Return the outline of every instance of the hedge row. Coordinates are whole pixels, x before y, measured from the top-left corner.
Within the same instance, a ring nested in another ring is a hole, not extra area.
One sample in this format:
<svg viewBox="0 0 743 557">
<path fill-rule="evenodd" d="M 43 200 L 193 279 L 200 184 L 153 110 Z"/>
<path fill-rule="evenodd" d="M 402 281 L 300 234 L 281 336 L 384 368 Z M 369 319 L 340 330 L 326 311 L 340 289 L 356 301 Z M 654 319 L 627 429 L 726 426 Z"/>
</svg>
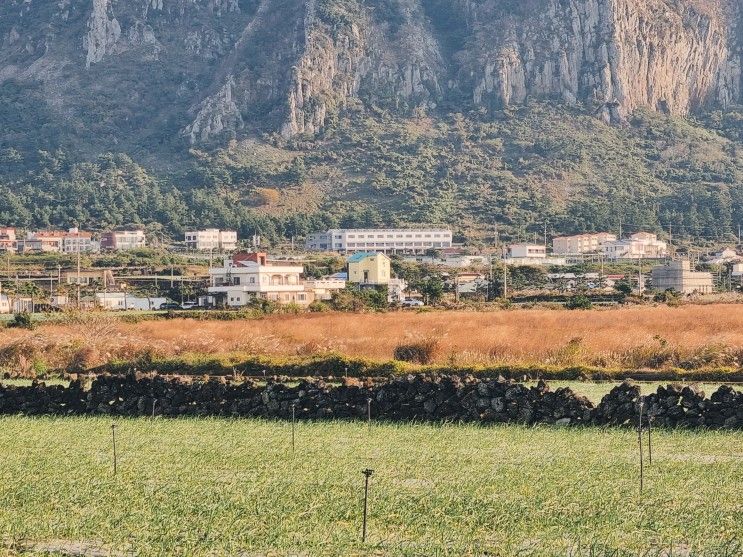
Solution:
<svg viewBox="0 0 743 557">
<path fill-rule="evenodd" d="M 377 361 L 334 354 L 318 357 L 273 358 L 262 356 L 247 356 L 241 353 L 222 357 L 190 357 L 159 359 L 145 359 L 113 362 L 92 370 L 93 373 L 105 373 L 122 374 L 134 372 L 154 372 L 167 375 L 202 375 L 221 376 L 240 375 L 258 377 L 264 376 L 307 377 L 389 377 L 406 373 L 427 373 L 445 375 L 474 375 L 484 377 L 523 380 L 560 380 L 601 381 L 631 379 L 647 381 L 726 382 L 743 382 L 743 369 L 731 368 L 716 368 L 693 370 L 676 369 L 648 370 L 609 369 L 580 366 L 564 367 L 536 365 L 526 366 L 448 366 L 436 365 L 422 366 L 399 361 Z"/>
</svg>

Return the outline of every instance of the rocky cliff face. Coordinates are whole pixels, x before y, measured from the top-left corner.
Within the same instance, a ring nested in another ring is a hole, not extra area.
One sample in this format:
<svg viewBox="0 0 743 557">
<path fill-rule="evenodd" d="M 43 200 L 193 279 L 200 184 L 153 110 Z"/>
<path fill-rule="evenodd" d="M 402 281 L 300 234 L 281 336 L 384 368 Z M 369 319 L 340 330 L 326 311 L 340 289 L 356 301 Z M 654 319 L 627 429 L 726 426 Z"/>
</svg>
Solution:
<svg viewBox="0 0 743 557">
<path fill-rule="evenodd" d="M 645 0 L 583 0 L 579 2 L 547 0 L 540 2 L 526 2 L 523 14 L 506 13 L 500 8 L 479 6 L 472 9 L 473 32 L 482 55 L 480 64 L 469 60 L 464 70 L 475 77 L 472 85 L 475 105 L 498 106 L 523 102 L 530 96 L 555 97 L 569 103 L 584 102 L 593 105 L 606 120 L 620 120 L 639 106 L 676 114 L 683 114 L 713 104 L 726 105 L 741 101 L 741 56 L 737 44 L 736 27 L 730 23 L 734 7 L 723 2 L 710 2 L 706 5 L 689 1 Z M 505 23 L 498 28 L 486 23 L 501 18 Z M 527 10 L 538 17 L 526 17 Z"/>
<path fill-rule="evenodd" d="M 606 121 L 621 121 L 639 106 L 675 114 L 743 102 L 741 5 L 730 0 L 56 0 L 7 0 L 0 5 L 0 83 L 33 84 L 38 98 L 66 125 L 119 142 L 127 133 L 135 145 L 142 137 L 167 136 L 167 140 L 203 144 L 258 131 L 276 131 L 287 137 L 320 132 L 330 117 L 353 100 L 401 111 L 482 108 L 493 110 L 543 96 L 585 106 Z"/>
</svg>

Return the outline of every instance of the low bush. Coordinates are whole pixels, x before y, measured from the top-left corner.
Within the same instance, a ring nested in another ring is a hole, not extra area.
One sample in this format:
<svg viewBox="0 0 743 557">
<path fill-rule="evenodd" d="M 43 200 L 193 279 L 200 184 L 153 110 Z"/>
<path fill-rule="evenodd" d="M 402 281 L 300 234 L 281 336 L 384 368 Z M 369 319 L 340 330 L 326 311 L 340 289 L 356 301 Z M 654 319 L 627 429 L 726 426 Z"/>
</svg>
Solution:
<svg viewBox="0 0 743 557">
<path fill-rule="evenodd" d="M 35 324 L 30 313 L 22 312 L 24 313 L 16 313 L 11 321 L 8 322 L 7 326 L 11 328 L 21 328 L 31 330 L 35 329 Z"/>
<path fill-rule="evenodd" d="M 394 350 L 394 359 L 400 361 L 425 365 L 431 364 L 435 360 L 440 348 L 438 340 L 434 338 L 426 338 L 398 345 Z"/>
<path fill-rule="evenodd" d="M 589 310 L 593 308 L 593 305 L 591 301 L 587 296 L 583 295 L 577 295 L 572 297 L 566 302 L 565 307 L 571 310 Z"/>
</svg>

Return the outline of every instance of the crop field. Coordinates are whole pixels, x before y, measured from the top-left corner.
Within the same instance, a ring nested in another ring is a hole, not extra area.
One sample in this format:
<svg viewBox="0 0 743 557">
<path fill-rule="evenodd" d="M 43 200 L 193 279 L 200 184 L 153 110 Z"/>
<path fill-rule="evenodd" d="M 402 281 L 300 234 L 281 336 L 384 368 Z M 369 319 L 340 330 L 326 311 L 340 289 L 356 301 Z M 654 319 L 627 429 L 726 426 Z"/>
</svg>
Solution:
<svg viewBox="0 0 743 557">
<path fill-rule="evenodd" d="M 653 463 L 645 468 L 645 489 L 640 497 L 637 434 L 632 430 L 501 427 L 366 424 L 357 422 L 298 423 L 292 452 L 290 423 L 247 420 L 118 420 L 117 425 L 117 475 L 112 470 L 111 420 L 105 419 L 34 419 L 14 417 L 0 419 L 0 554 L 17 555 L 84 547 L 89 555 L 102 549 L 116 555 L 160 556 L 357 555 L 593 555 L 736 555 L 743 537 L 743 503 L 740 498 L 743 433 L 656 431 L 653 440 Z M 368 542 L 361 543 L 364 468 L 374 469 L 370 484 Z"/>
<path fill-rule="evenodd" d="M 67 323 L 45 324 L 34 330 L 0 329 L 0 370 L 11 370 L 24 377 L 52 369 L 84 369 L 116 360 L 153 359 L 197 355 L 214 356 L 236 354 L 277 357 L 322 355 L 332 353 L 383 361 L 392 359 L 399 344 L 430 341 L 430 363 L 449 365 L 516 365 L 589 366 L 618 369 L 711 368 L 738 368 L 743 362 L 743 305 L 719 304 L 676 307 L 634 307 L 587 311 L 527 309 L 474 312 L 449 311 L 360 314 L 331 313 L 268 316 L 263 318 L 228 321 L 200 321 L 181 319 L 127 323 L 98 314 L 79 315 Z"/>
</svg>

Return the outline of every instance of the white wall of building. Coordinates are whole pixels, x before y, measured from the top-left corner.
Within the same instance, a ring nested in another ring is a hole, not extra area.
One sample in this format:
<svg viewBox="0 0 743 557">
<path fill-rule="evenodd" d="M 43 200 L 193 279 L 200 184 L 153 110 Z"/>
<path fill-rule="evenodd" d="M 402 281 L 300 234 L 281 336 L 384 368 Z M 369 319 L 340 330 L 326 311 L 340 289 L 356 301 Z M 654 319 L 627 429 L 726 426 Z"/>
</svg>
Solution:
<svg viewBox="0 0 743 557">
<path fill-rule="evenodd" d="M 443 249 L 452 247 L 453 237 L 451 230 L 438 228 L 417 228 L 413 229 L 332 229 L 325 232 L 312 234 L 307 238 L 306 247 L 311 250 L 334 251 L 348 253 L 367 251 L 389 253 L 422 253 L 430 249 Z"/>
</svg>

